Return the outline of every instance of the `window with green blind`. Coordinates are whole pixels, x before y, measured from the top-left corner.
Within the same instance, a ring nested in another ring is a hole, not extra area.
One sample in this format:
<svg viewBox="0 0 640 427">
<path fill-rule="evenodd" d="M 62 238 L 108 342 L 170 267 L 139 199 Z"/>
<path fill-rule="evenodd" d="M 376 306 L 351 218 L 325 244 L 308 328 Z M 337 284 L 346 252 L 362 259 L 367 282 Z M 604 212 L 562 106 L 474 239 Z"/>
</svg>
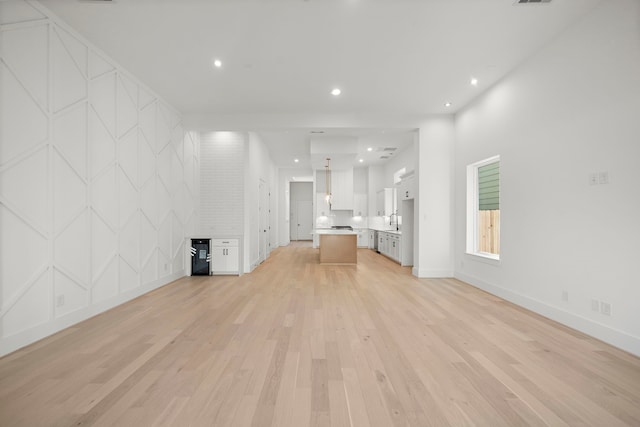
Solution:
<svg viewBox="0 0 640 427">
<path fill-rule="evenodd" d="M 479 210 L 487 211 L 499 209 L 499 182 L 500 166 L 498 162 L 488 164 L 478 168 L 478 192 Z"/>
<path fill-rule="evenodd" d="M 500 156 L 495 156 L 467 166 L 467 253 L 499 260 L 500 248 Z"/>
</svg>

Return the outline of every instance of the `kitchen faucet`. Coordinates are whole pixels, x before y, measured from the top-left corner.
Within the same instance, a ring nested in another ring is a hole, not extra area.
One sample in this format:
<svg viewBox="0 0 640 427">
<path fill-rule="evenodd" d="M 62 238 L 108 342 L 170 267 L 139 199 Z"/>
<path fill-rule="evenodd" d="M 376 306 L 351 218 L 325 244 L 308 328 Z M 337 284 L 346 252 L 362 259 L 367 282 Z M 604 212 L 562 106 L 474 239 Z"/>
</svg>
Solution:
<svg viewBox="0 0 640 427">
<path fill-rule="evenodd" d="M 400 230 L 399 229 L 398 220 L 398 216 L 397 211 L 392 213 L 391 213 L 389 217 L 390 224 L 389 222 L 390 227 L 392 224 L 392 217 L 395 216 L 396 216 L 396 231 Z"/>
</svg>

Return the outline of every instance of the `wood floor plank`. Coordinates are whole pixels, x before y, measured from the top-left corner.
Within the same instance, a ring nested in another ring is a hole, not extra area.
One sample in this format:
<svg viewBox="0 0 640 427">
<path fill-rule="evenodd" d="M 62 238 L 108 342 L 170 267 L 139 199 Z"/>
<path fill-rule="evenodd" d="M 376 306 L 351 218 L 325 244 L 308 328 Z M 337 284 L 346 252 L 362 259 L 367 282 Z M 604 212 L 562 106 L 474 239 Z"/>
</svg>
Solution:
<svg viewBox="0 0 640 427">
<path fill-rule="evenodd" d="M 254 272 L 240 276 L 185 277 L 0 359 L 0 426 L 128 425 L 255 426 L 510 426 L 519 425 L 542 426 L 584 425 L 601 426 L 640 426 L 640 359 L 454 279 L 418 279 L 401 266 L 370 250 L 359 249 L 357 266 L 319 265 L 317 250 L 303 242 L 276 249 Z"/>
</svg>

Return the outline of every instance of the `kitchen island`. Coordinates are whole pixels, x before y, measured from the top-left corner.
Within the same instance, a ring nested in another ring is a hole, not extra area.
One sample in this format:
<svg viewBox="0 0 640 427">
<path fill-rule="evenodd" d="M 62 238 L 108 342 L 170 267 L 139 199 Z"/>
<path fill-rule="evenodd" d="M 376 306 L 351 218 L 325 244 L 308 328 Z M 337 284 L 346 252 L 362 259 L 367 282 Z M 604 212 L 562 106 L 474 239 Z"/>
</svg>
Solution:
<svg viewBox="0 0 640 427">
<path fill-rule="evenodd" d="M 357 232 L 352 230 L 338 229 L 317 229 L 312 232 L 319 236 L 320 264 L 357 264 Z"/>
</svg>

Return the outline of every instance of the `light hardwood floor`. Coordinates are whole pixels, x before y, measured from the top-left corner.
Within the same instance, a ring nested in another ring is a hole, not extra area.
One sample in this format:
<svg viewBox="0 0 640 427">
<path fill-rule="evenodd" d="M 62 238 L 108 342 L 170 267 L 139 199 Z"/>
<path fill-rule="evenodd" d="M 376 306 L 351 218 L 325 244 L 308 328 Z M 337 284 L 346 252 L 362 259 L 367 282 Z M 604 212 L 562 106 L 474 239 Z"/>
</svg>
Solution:
<svg viewBox="0 0 640 427">
<path fill-rule="evenodd" d="M 318 265 L 318 252 L 305 244 L 279 248 L 255 272 L 239 277 L 187 277 L 0 359 L 0 426 L 98 425 L 139 426 L 155 425 L 196 426 L 447 426 L 589 425 L 596 426 L 640 425 L 640 359 L 452 279 L 417 279 L 406 269 L 369 250 L 358 250 L 358 266 Z"/>
</svg>

